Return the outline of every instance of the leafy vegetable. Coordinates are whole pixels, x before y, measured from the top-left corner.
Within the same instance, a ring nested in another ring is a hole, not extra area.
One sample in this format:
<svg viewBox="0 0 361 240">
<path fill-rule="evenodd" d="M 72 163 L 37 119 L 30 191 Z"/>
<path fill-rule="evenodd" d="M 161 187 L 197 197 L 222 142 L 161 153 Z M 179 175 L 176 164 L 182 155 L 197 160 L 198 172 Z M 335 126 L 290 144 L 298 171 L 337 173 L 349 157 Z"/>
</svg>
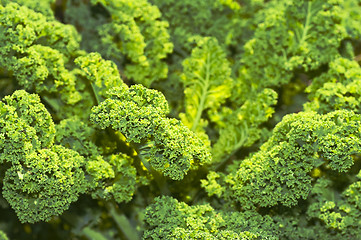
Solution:
<svg viewBox="0 0 361 240">
<path fill-rule="evenodd" d="M 109 98 L 98 106 L 94 108 L 91 117 L 92 121 L 97 124 L 102 128 L 111 126 L 116 130 L 122 132 L 128 141 L 139 144 L 138 149 L 145 151 L 140 153 L 146 166 L 148 161 L 154 169 L 162 172 L 166 175 L 175 180 L 181 180 L 187 172 L 193 165 L 203 164 L 207 162 L 210 156 L 207 150 L 199 139 L 187 128 L 178 121 L 174 119 L 170 119 L 165 116 L 168 111 L 168 106 L 164 97 L 157 91 L 147 89 L 141 85 L 134 85 L 129 88 L 124 85 L 122 88 L 114 88 L 109 91 Z"/>
<path fill-rule="evenodd" d="M 77 0 L 68 1 L 69 6 L 66 19 L 81 28 L 80 32 L 84 38 L 82 44 L 86 50 L 100 52 L 107 59 L 113 60 L 124 73 L 127 78 L 148 86 L 154 81 L 167 77 L 167 66 L 162 60 L 172 51 L 173 45 L 169 40 L 169 35 L 167 31 L 168 22 L 158 20 L 161 15 L 158 9 L 150 4 L 145 0 L 130 1 L 120 0 L 95 0 L 84 2 Z"/>
<path fill-rule="evenodd" d="M 151 239 L 295 239 L 359 239 L 361 221 L 361 134 L 360 91 L 361 27 L 360 22 L 361 4 L 360 0 L 245 0 L 241 1 L 229 0 L 46 0 L 40 1 L 0 0 L 0 239 L 123 239 L 128 240 Z"/>
<path fill-rule="evenodd" d="M 358 134 L 360 127 L 360 117 L 351 112 L 343 111 L 335 111 L 325 115 L 319 115 L 313 112 L 300 113 L 286 116 L 274 129 L 272 135 L 265 144 L 261 146 L 260 151 L 255 154 L 250 158 L 242 161 L 237 172 L 230 174 L 225 181 L 229 186 L 230 192 L 225 193 L 241 203 L 243 208 L 258 206 L 273 206 L 281 203 L 286 206 L 296 205 L 301 197 L 306 199 L 312 187 L 312 177 L 308 175 L 316 168 L 329 168 L 336 171 L 343 172 L 348 171 L 353 164 L 353 160 L 352 155 L 361 152 L 361 140 Z"/>
</svg>

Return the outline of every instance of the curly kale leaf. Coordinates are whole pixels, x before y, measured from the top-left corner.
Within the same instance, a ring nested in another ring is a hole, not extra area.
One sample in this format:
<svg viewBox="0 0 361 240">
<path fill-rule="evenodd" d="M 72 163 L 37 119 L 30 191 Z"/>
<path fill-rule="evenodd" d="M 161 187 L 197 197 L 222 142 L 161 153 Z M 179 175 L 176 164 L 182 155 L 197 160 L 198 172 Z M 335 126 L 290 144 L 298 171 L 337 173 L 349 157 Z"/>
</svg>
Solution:
<svg viewBox="0 0 361 240">
<path fill-rule="evenodd" d="M 80 69 L 80 71 L 76 71 L 78 77 L 84 78 L 84 83 L 90 84 L 91 94 L 95 97 L 96 103 L 98 103 L 106 98 L 106 92 L 110 89 L 117 86 L 120 86 L 124 83 L 120 77 L 119 72 L 114 62 L 108 60 L 104 60 L 99 53 L 90 53 L 84 56 L 81 56 L 75 59 L 74 62 Z"/>
<path fill-rule="evenodd" d="M 41 13 L 49 19 L 54 19 L 54 15 L 52 10 L 51 8 L 51 4 L 55 1 L 51 0 L 34 1 L 22 0 L 2 0 L 1 3 L 4 6 L 9 3 L 14 2 L 20 5 L 28 7 L 28 8 L 40 13 Z"/>
<path fill-rule="evenodd" d="M 132 158 L 124 154 L 114 154 L 106 157 L 104 160 L 98 159 L 95 161 L 90 161 L 86 163 L 86 172 L 91 176 L 90 185 L 91 190 L 90 191 L 92 197 L 96 199 L 110 200 L 113 199 L 118 203 L 124 202 L 128 202 L 131 200 L 134 193 L 137 180 L 136 175 L 136 170 L 134 166 L 132 166 Z"/>
<path fill-rule="evenodd" d="M 92 118 L 93 122 L 97 123 L 103 129 L 110 126 L 124 134 L 128 141 L 139 143 L 143 139 L 155 134 L 155 129 L 160 123 L 161 118 L 166 116 L 165 115 L 169 112 L 167 103 L 163 95 L 156 91 L 147 89 L 140 85 L 134 85 L 129 88 L 125 85 L 111 89 L 108 93 L 108 98 L 98 106 L 93 108 Z"/>
<path fill-rule="evenodd" d="M 361 30 L 359 24 L 359 23 L 361 19 L 361 7 L 360 9 L 361 4 L 359 0 L 343 0 L 342 3 L 341 7 L 343 16 L 342 19 L 342 24 L 347 27 L 346 28 L 347 32 L 350 37 L 350 39 L 357 39 L 359 40 L 361 36 Z"/>
<path fill-rule="evenodd" d="M 278 86 L 280 84 L 288 83 L 291 79 L 295 70 L 302 69 L 307 71 L 316 69 L 334 59 L 339 55 L 338 50 L 342 40 L 348 36 L 345 28 L 341 23 L 342 18 L 341 7 L 343 1 L 303 0 L 301 1 L 281 1 L 275 6 L 266 9 L 264 21 L 259 24 L 255 32 L 254 37 L 247 42 L 244 47 L 245 51 L 241 61 L 240 76 L 244 84 L 253 88 Z"/>
<path fill-rule="evenodd" d="M 219 129 L 219 136 L 212 148 L 213 162 L 218 164 L 225 161 L 234 153 L 242 147 L 250 146 L 260 139 L 264 130 L 261 125 L 269 119 L 274 112 L 272 105 L 276 105 L 277 93 L 271 89 L 266 88 L 262 91 L 254 95 L 250 95 L 248 99 L 237 109 L 234 110 L 230 108 L 224 107 L 222 112 L 213 115 L 214 121 L 218 124 L 217 128 Z"/>
<path fill-rule="evenodd" d="M 260 151 L 256 153 L 251 157 L 241 162 L 238 171 L 227 176 L 225 180 L 229 188 L 225 195 L 241 203 L 243 208 L 247 208 L 255 206 L 273 206 L 280 203 L 286 206 L 291 206 L 297 204 L 300 198 L 306 199 L 312 188 L 312 178 L 310 175 L 311 170 L 321 166 L 339 172 L 347 172 L 353 164 L 353 155 L 361 152 L 360 123 L 360 116 L 348 111 L 345 110 L 341 111 L 337 111 L 324 115 L 320 115 L 314 112 L 303 112 L 296 114 L 287 115 L 275 128 L 271 138 L 261 147 Z"/>
<path fill-rule="evenodd" d="M 0 102 L 0 153 L 0 163 L 6 162 L 17 163 L 28 154 L 36 150 L 49 147 L 54 143 L 55 130 L 55 126 L 49 113 L 41 102 L 39 96 L 35 94 L 29 94 L 23 90 L 18 90 L 11 95 L 3 98 L 3 102 Z"/>
<path fill-rule="evenodd" d="M 185 113 L 180 113 L 180 118 L 184 124 L 199 135 L 205 141 L 209 141 L 205 131 L 209 121 L 215 123 L 219 134 L 218 139 L 213 136 L 211 140 L 215 142 L 213 149 L 213 162 L 218 163 L 225 158 L 230 155 L 243 146 L 249 146 L 259 139 L 262 131 L 263 130 L 258 127 L 272 115 L 273 111 L 272 105 L 276 103 L 276 94 L 272 89 L 267 89 L 257 94 L 248 93 L 248 98 L 241 107 L 234 109 L 224 106 L 226 101 L 230 96 L 234 81 L 231 77 L 231 72 L 230 65 L 223 51 L 215 38 L 200 38 L 195 38 L 198 45 L 192 52 L 191 56 L 183 61 L 184 72 L 181 77 L 185 87 Z"/>
<path fill-rule="evenodd" d="M 64 146 L 65 147 L 74 150 L 87 159 L 87 161 L 94 160 L 98 159 L 102 153 L 99 149 L 99 147 L 95 144 L 96 130 L 82 121 L 76 117 L 65 119 L 61 121 L 55 126 L 56 130 L 55 140 L 55 144 Z"/>
<path fill-rule="evenodd" d="M 229 239 L 245 239 L 249 240 L 262 238 L 276 240 L 277 228 L 273 223 L 271 217 L 263 217 L 255 212 L 242 213 L 240 212 L 227 212 L 217 211 L 208 204 L 190 206 L 171 197 L 164 196 L 155 198 L 155 202 L 146 208 L 145 213 L 145 228 L 144 239 L 207 239 L 216 240 L 220 239 L 224 240 Z"/>
<path fill-rule="evenodd" d="M 347 187 L 344 191 L 340 193 L 335 186 L 337 184 L 327 177 L 329 176 L 324 176 L 317 181 L 311 193 L 312 199 L 314 199 L 307 211 L 307 216 L 311 219 L 322 222 L 326 228 L 339 234 L 339 239 L 344 238 L 356 239 L 361 233 L 359 226 L 360 225 L 361 209 L 359 198 L 361 197 L 361 181 L 359 180 L 354 182 Z M 356 175 L 360 178 L 361 174 Z"/>
<path fill-rule="evenodd" d="M 232 84 L 232 80 L 230 76 L 231 72 L 230 65 L 223 51 L 215 38 L 197 38 L 197 47 L 193 49 L 191 56 L 183 61 L 183 73 L 181 77 L 183 83 L 185 87 L 185 113 L 181 113 L 180 117 L 183 123 L 193 131 L 200 135 L 206 135 L 204 128 L 206 125 L 207 120 L 203 118 L 204 113 L 207 109 L 209 113 L 217 112 L 218 109 L 230 95 Z M 206 141 L 208 136 L 203 136 Z"/>
<path fill-rule="evenodd" d="M 49 149 L 41 149 L 25 156 L 21 163 L 14 164 L 6 171 L 3 183 L 3 195 L 17 214 L 21 222 L 28 222 L 32 223 L 40 221 L 49 221 L 51 217 L 60 215 L 64 211 L 68 209 L 70 204 L 77 200 L 78 196 L 86 191 L 86 182 L 84 173 L 80 167 L 84 164 L 84 159 L 75 151 L 56 145 Z"/>
<path fill-rule="evenodd" d="M 127 202 L 131 200 L 136 188 L 136 184 L 140 181 L 135 168 L 132 164 L 134 159 L 124 154 L 108 154 L 114 152 L 114 149 L 107 145 L 107 151 L 104 151 L 103 146 L 98 147 L 94 142 L 96 141 L 96 130 L 77 118 L 71 118 L 61 121 L 56 127 L 56 133 L 55 142 L 58 144 L 74 150 L 86 159 L 85 168 L 85 172 L 88 183 L 88 188 L 87 192 L 95 199 L 109 200 L 113 199 L 119 203 L 126 201 Z"/>
<path fill-rule="evenodd" d="M 33 11 L 24 6 L 20 6 L 14 3 L 9 3 L 4 7 L 0 5 L 0 36 L 0 52 L 2 56 L 0 60 L 0 66 L 13 74 L 16 79 L 25 90 L 34 90 L 38 92 L 47 92 L 51 93 L 60 92 L 67 95 L 67 99 L 62 99 L 68 103 L 74 103 L 79 101 L 80 97 L 75 88 L 75 78 L 65 67 L 72 57 L 76 56 L 78 53 L 80 38 L 74 27 L 62 24 L 55 20 L 48 20 L 41 14 Z"/>
<path fill-rule="evenodd" d="M 74 151 L 58 145 L 54 145 L 55 127 L 50 115 L 44 106 L 40 102 L 40 98 L 35 94 L 29 94 L 22 89 L 13 93 L 13 95 L 5 97 L 1 103 L 0 110 L 2 116 L 0 122 L 0 134 L 1 163 L 8 162 L 9 164 L 5 165 L 5 174 L 3 182 L 3 196 L 10 204 L 17 214 L 21 222 L 27 222 L 48 221 L 51 217 L 59 215 L 69 207 L 70 203 L 76 201 L 79 194 L 85 192 L 87 185 L 83 171 L 80 167 L 84 165 L 84 158 Z"/>
<path fill-rule="evenodd" d="M 103 156 L 101 149 L 94 144 L 95 129 L 90 127 L 84 122 L 77 118 L 65 119 L 55 126 L 49 113 L 41 102 L 38 95 L 28 93 L 23 90 L 18 90 L 10 96 L 4 97 L 3 102 L 0 102 L 0 156 L 1 170 L 4 175 L 3 180 L 2 195 L 7 200 L 18 216 L 21 222 L 28 222 L 49 221 L 52 217 L 60 215 L 69 208 L 71 203 L 77 201 L 79 194 L 86 193 L 97 199 L 108 200 L 114 199 L 118 203 L 131 200 L 136 188 L 137 183 L 143 181 L 137 175 L 136 168 L 132 165 L 133 161 L 131 157 L 121 154 L 114 154 Z"/>
<path fill-rule="evenodd" d="M 229 45 L 236 47 L 237 48 L 243 33 L 242 31 L 246 24 L 240 16 L 240 12 L 242 8 L 238 2 L 233 0 L 228 1 L 216 0 L 186 0 L 182 1 L 170 0 L 151 0 L 151 2 L 157 6 L 162 13 L 162 18 L 169 22 L 169 29 L 172 41 L 175 47 L 175 53 L 181 55 L 184 57 L 185 53 L 190 53 L 192 48 L 192 43 L 188 40 L 195 36 L 200 36 L 204 37 L 208 36 L 216 38 L 222 46 Z"/>
<path fill-rule="evenodd" d="M 88 119 L 91 107 L 105 98 L 104 93 L 111 88 L 122 84 L 118 69 L 114 63 L 102 59 L 99 53 L 86 53 L 80 50 L 80 36 L 73 26 L 63 24 L 53 19 L 49 19 L 40 13 L 35 12 L 24 6 L 20 6 L 14 3 L 9 3 L 4 7 L 0 5 L 0 30 L 1 34 L 0 51 L 2 55 L 0 62 L 0 71 L 6 71 L 26 90 L 40 94 L 55 115 L 55 119 L 59 120 L 76 115 L 83 119 Z"/>
<path fill-rule="evenodd" d="M 329 63 L 329 67 L 328 71 L 322 74 L 313 80 L 310 86 L 307 87 L 306 91 L 308 94 L 309 102 L 304 105 L 304 109 L 307 111 L 311 110 L 321 113 L 326 113 L 331 111 L 344 109 L 351 110 L 357 113 L 360 113 L 361 92 L 359 87 L 361 83 L 361 69 L 357 62 L 343 58 L 338 58 Z"/>
<path fill-rule="evenodd" d="M 93 0 L 85 4 L 78 0 L 68 1 L 67 16 L 67 20 L 75 25 L 80 27 L 80 31 L 85 41 L 81 42 L 87 51 L 97 51 L 105 58 L 114 61 L 124 72 L 125 77 L 143 85 L 148 86 L 153 82 L 167 77 L 168 69 L 166 63 L 162 60 L 173 50 L 173 45 L 169 40 L 169 35 L 167 31 L 168 23 L 159 19 L 161 15 L 157 7 L 150 4 L 145 0 L 138 1 L 112 0 Z"/>
<path fill-rule="evenodd" d="M 202 142 L 197 138 L 195 134 L 177 120 L 167 118 L 168 109 L 168 105 L 163 95 L 155 90 L 147 89 L 141 85 L 134 85 L 129 88 L 125 85 L 121 87 L 115 88 L 109 91 L 109 98 L 104 101 L 92 109 L 91 120 L 102 128 L 106 128 L 110 126 L 123 134 L 129 142 L 137 145 L 144 160 L 150 163 L 155 170 L 161 171 L 164 175 L 177 180 L 182 179 L 190 168 L 209 161 L 210 156 L 208 151 Z"/>
</svg>

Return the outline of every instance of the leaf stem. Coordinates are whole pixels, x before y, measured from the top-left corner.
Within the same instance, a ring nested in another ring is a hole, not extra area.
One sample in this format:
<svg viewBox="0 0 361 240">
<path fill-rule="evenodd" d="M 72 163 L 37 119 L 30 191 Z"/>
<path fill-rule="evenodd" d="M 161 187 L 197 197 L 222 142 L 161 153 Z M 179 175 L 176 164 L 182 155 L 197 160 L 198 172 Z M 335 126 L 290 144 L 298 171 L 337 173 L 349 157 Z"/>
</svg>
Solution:
<svg viewBox="0 0 361 240">
<path fill-rule="evenodd" d="M 131 224 L 128 219 L 125 215 L 124 213 L 118 213 L 114 206 L 115 206 L 115 203 L 109 202 L 111 203 L 107 203 L 106 206 L 113 220 L 114 220 L 118 227 L 124 235 L 125 236 L 127 240 L 140 240 L 140 238 L 137 231 Z"/>
<path fill-rule="evenodd" d="M 92 82 L 90 82 L 91 87 L 93 92 L 93 94 L 95 98 L 97 104 L 98 106 L 100 102 L 97 92 L 95 90 L 94 86 Z"/>
<path fill-rule="evenodd" d="M 306 38 L 309 28 L 311 16 L 311 9 L 312 5 L 311 1 L 308 1 L 307 12 L 306 20 L 305 22 L 304 29 L 302 35 L 302 36 L 298 45 L 300 46 L 306 39 Z"/>
<path fill-rule="evenodd" d="M 205 78 L 206 79 L 202 78 L 199 79 L 204 81 L 202 85 L 202 93 L 199 105 L 198 106 L 196 116 L 193 121 L 191 130 L 194 132 L 196 130 L 200 120 L 202 113 L 204 109 L 205 102 L 207 97 L 209 85 L 210 71 L 210 53 L 207 54 L 206 65 L 206 74 Z"/>
</svg>

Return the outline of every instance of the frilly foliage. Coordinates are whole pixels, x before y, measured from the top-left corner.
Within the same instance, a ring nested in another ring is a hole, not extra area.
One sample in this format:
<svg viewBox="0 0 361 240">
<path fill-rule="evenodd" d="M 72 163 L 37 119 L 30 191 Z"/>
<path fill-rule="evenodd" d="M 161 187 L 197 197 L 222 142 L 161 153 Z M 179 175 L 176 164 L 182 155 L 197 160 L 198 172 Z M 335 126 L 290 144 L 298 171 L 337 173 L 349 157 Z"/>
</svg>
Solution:
<svg viewBox="0 0 361 240">
<path fill-rule="evenodd" d="M 110 126 L 123 134 L 128 142 L 137 144 L 143 161 L 149 162 L 154 169 L 175 180 L 181 180 L 189 169 L 205 163 L 209 162 L 210 156 L 208 150 L 193 132 L 192 132 L 177 120 L 167 118 L 168 106 L 164 97 L 159 91 L 147 89 L 141 85 L 134 85 L 129 88 L 124 84 L 122 87 L 114 88 L 108 92 L 108 98 L 98 106 L 94 107 L 92 111 L 91 120 L 102 128 L 106 128 Z"/>
<path fill-rule="evenodd" d="M 230 197 L 240 202 L 243 208 L 258 206 L 264 207 L 276 205 L 280 203 L 286 206 L 296 205 L 301 198 L 306 199 L 312 188 L 312 178 L 310 175 L 311 171 L 318 168 L 320 172 L 324 168 L 340 172 L 347 172 L 354 163 L 352 155 L 361 152 L 361 139 L 359 134 L 360 126 L 360 116 L 344 110 L 342 111 L 337 111 L 324 115 L 319 115 L 313 112 L 306 112 L 286 116 L 274 129 L 272 135 L 266 143 L 260 147 L 260 151 L 255 154 L 251 157 L 242 161 L 237 172 L 229 175 L 225 180 L 230 192 L 225 193 Z"/>
<path fill-rule="evenodd" d="M 311 102 L 306 103 L 304 107 L 307 110 L 312 110 L 321 113 L 326 113 L 335 110 L 345 109 L 354 111 L 360 114 L 360 109 L 361 93 L 359 89 L 361 82 L 361 69 L 357 62 L 355 61 L 344 58 L 338 58 L 329 63 L 329 67 L 328 71 L 315 78 L 310 86 L 307 87 L 306 91 Z"/>
<path fill-rule="evenodd" d="M 50 116 L 45 107 L 41 104 L 38 96 L 29 94 L 23 90 L 18 90 L 11 97 L 4 97 L 1 108 L 2 116 L 1 125 L 1 136 L 2 162 L 6 161 L 10 163 L 9 167 L 6 169 L 3 184 L 2 195 L 16 212 L 21 222 L 28 222 L 47 221 L 52 217 L 60 214 L 69 207 L 70 203 L 76 201 L 80 193 L 86 192 L 86 185 L 84 173 L 80 168 L 84 163 L 84 158 L 76 152 L 58 145 L 53 145 L 55 133 L 55 129 L 54 124 Z"/>
<path fill-rule="evenodd" d="M 162 18 L 168 21 L 171 38 L 175 46 L 175 52 L 180 54 L 191 51 L 192 45 L 189 40 L 194 36 L 211 36 L 216 38 L 222 45 L 235 46 L 242 34 L 240 27 L 243 27 L 241 20 L 237 18 L 240 14 L 241 6 L 235 1 L 231 0 L 227 1 L 217 0 L 206 1 L 198 0 L 190 0 L 182 1 L 170 0 L 166 1 L 162 0 L 151 0 L 152 3 L 159 7 L 159 8 L 162 13 Z M 185 14 L 189 17 L 185 18 L 181 14 Z M 211 19 L 217 19 L 215 21 Z"/>
<path fill-rule="evenodd" d="M 360 223 L 361 210 L 359 202 L 360 188 L 360 172 L 357 176 L 357 181 L 349 185 L 345 190 L 340 192 L 336 190 L 332 181 L 326 177 L 320 178 L 315 185 L 311 193 L 314 198 L 316 199 L 310 206 L 307 213 L 309 217 L 325 224 L 326 228 L 332 230 L 339 232 L 342 238 L 357 238 L 361 232 L 359 227 Z"/>
<path fill-rule="evenodd" d="M 173 45 L 169 40 L 169 35 L 167 31 L 168 23 L 164 21 L 159 20 L 161 14 L 158 8 L 152 5 L 145 0 L 138 1 L 98 0 L 86 1 L 72 0 L 68 2 L 68 8 L 66 20 L 78 27 L 83 37 L 82 45 L 86 50 L 100 52 L 102 56 L 115 62 L 127 78 L 148 86 L 153 82 L 167 77 L 168 68 L 164 60 L 168 54 L 172 52 Z"/>
<path fill-rule="evenodd" d="M 316 69 L 334 59 L 339 55 L 337 49 L 341 46 L 341 41 L 347 37 L 347 33 L 346 26 L 341 24 L 342 16 L 342 1 L 324 1 L 320 0 L 300 1 L 289 1 L 285 0 L 278 3 L 272 2 L 275 6 L 265 10 L 263 21 L 259 23 L 253 37 L 244 46 L 245 53 L 241 60 L 242 64 L 240 71 L 241 77 L 246 83 L 250 82 L 252 88 L 276 86 L 280 84 L 284 84 L 290 81 L 295 70 L 302 69 L 307 71 Z"/>
<path fill-rule="evenodd" d="M 144 239 L 209 239 L 213 240 L 220 239 L 224 240 L 227 239 L 277 239 L 277 230 L 273 229 L 274 225 L 271 218 L 262 216 L 255 212 L 242 213 L 234 212 L 227 212 L 217 211 L 208 204 L 204 204 L 195 206 L 189 206 L 183 202 L 179 202 L 173 198 L 164 196 L 160 198 L 156 198 L 154 203 L 147 208 L 145 212 L 146 222 L 146 230 L 144 234 Z"/>
<path fill-rule="evenodd" d="M 138 180 L 136 170 L 131 164 L 133 160 L 124 154 L 115 154 L 103 157 L 101 152 L 91 140 L 94 130 L 78 119 L 65 119 L 56 127 L 50 115 L 37 95 L 28 93 L 23 90 L 18 90 L 11 96 L 5 97 L 1 103 L 1 119 L 0 123 L 1 131 L 1 162 L 6 167 L 3 182 L 2 195 L 16 212 L 21 222 L 29 222 L 48 221 L 54 216 L 60 215 L 63 211 L 68 209 L 70 204 L 78 199 L 79 194 L 89 193 L 95 198 L 108 200 L 113 199 L 117 202 L 130 201 L 135 191 L 135 187 Z"/>
<path fill-rule="evenodd" d="M 183 72 L 181 78 L 185 88 L 184 92 L 185 96 L 185 113 L 181 113 L 180 117 L 183 123 L 193 131 L 201 136 L 206 134 L 204 129 L 207 125 L 207 120 L 201 117 L 207 112 L 211 114 L 217 111 L 230 95 L 233 82 L 230 76 L 231 74 L 231 69 L 227 60 L 224 52 L 219 45 L 215 38 L 196 38 L 197 47 L 193 49 L 191 56 L 183 61 Z M 207 117 L 212 119 L 212 115 Z M 207 141 L 207 137 L 203 137 L 203 138 Z"/>
<path fill-rule="evenodd" d="M 46 0 L 40 1 L 0 0 L 0 198 L 0 239 L 207 239 L 319 239 L 324 240 L 359 239 L 361 211 L 360 111 L 361 5 L 360 0 L 245 0 L 241 1 L 229 0 Z"/>
<path fill-rule="evenodd" d="M 14 3 L 10 3 L 5 6 L 0 6 L 0 25 L 1 37 L 0 52 L 2 56 L 0 62 L 1 66 L 5 66 L 7 71 L 11 72 L 22 87 L 26 90 L 52 94 L 58 93 L 66 103 L 71 104 L 76 103 L 81 97 L 76 90 L 76 79 L 65 66 L 73 58 L 79 55 L 79 45 L 80 37 L 73 26 L 62 24 L 54 19 L 48 21 L 44 15 L 33 11 L 24 6 L 20 6 Z"/>
<path fill-rule="evenodd" d="M 248 147 L 252 145 L 261 138 L 264 133 L 265 129 L 260 126 L 269 119 L 274 112 L 274 106 L 277 101 L 277 93 L 271 89 L 266 88 L 261 92 L 250 95 L 248 99 L 239 107 L 235 109 L 234 108 L 224 107 L 221 112 L 213 115 L 213 119 L 218 125 L 219 133 L 219 137 L 213 146 L 212 150 L 213 158 L 213 163 L 221 163 L 225 161 L 242 147 Z"/>
<path fill-rule="evenodd" d="M 33 151 L 51 147 L 53 145 L 55 134 L 55 126 L 50 115 L 44 106 L 40 102 L 39 96 L 29 94 L 23 90 L 15 92 L 13 95 L 5 97 L 1 103 L 0 111 L 1 115 L 0 121 L 1 125 L 1 142 L 2 146 L 1 155 L 1 163 L 6 162 L 10 162 L 16 164 L 20 163 L 23 157 Z"/>
</svg>

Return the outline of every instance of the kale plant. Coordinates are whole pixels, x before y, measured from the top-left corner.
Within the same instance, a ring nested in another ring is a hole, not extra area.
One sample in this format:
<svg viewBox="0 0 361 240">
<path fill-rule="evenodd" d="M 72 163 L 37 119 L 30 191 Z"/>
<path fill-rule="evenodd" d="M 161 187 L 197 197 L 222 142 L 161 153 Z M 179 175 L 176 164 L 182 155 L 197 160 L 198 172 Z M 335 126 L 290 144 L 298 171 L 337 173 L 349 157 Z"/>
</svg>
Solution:
<svg viewBox="0 0 361 240">
<path fill-rule="evenodd" d="M 361 1 L 357 0 L 135 0 L 0 0 L 0 240 L 15 239 L 117 239 L 132 240 L 145 239 L 254 240 L 319 239 L 324 240 L 361 239 Z"/>
</svg>

